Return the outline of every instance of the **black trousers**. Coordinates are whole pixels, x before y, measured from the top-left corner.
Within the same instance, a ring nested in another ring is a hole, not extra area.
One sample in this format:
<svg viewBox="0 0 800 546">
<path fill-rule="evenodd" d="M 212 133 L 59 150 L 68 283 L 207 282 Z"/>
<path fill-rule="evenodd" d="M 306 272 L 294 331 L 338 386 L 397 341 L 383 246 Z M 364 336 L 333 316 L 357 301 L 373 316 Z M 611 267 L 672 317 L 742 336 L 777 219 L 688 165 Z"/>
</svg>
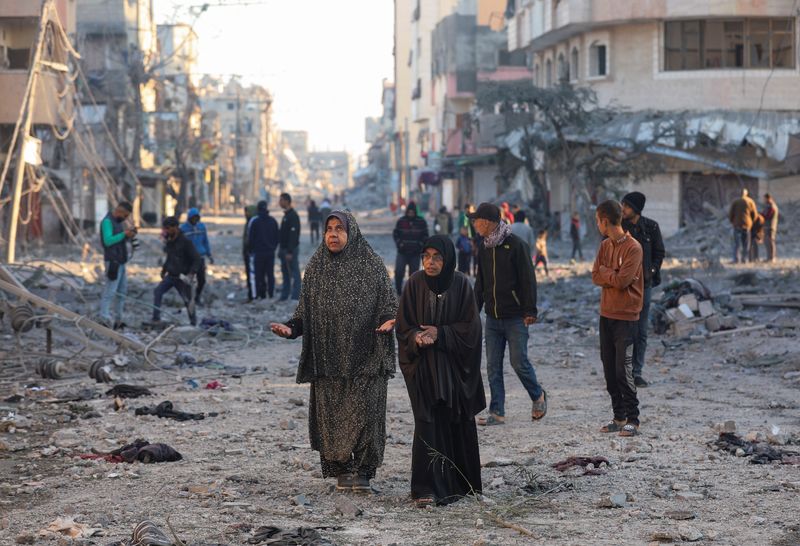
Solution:
<svg viewBox="0 0 800 546">
<path fill-rule="evenodd" d="M 633 371 L 634 337 L 637 332 L 638 325 L 637 321 L 627 321 L 601 317 L 599 327 L 601 360 L 603 364 L 607 390 L 611 397 L 614 419 L 621 421 L 627 420 L 631 424 L 639 425 L 639 415 L 638 400 Z"/>
<path fill-rule="evenodd" d="M 251 301 L 256 298 L 255 283 L 255 275 L 252 266 L 252 262 L 250 256 L 246 253 L 244 253 L 243 256 L 246 274 L 247 302 Z"/>
<path fill-rule="evenodd" d="M 313 246 L 315 241 L 320 241 L 320 223 L 313 220 L 310 224 L 310 241 Z"/>
<path fill-rule="evenodd" d="M 194 306 L 194 300 L 192 292 L 192 287 L 176 276 L 166 275 L 155 289 L 154 296 L 153 313 L 152 318 L 153 322 L 159 322 L 161 318 L 161 306 L 164 295 L 174 287 L 178 293 L 186 306 L 191 325 L 195 326 L 197 321 Z"/>
<path fill-rule="evenodd" d="M 406 254 L 398 252 L 396 257 L 395 272 L 395 282 L 397 294 L 402 296 L 402 290 L 404 281 L 406 266 L 408 269 L 408 277 L 420 269 L 420 253 L 412 253 Z"/>
<path fill-rule="evenodd" d="M 571 258 L 574 259 L 577 253 L 582 261 L 583 260 L 583 256 L 580 239 L 572 239 L 572 253 Z"/>
<path fill-rule="evenodd" d="M 275 282 L 274 266 L 275 258 L 274 251 L 270 253 L 255 253 L 251 255 L 254 279 L 255 279 L 255 298 L 264 299 L 269 295 L 270 299 L 274 296 Z"/>
<path fill-rule="evenodd" d="M 201 257 L 201 265 L 199 270 L 197 271 L 196 278 L 197 283 L 195 293 L 195 301 L 199 303 L 201 294 L 206 283 L 206 263 L 205 258 Z"/>
<path fill-rule="evenodd" d="M 458 252 L 458 271 L 466 275 L 470 275 L 471 271 L 470 270 L 471 259 L 472 257 L 471 253 Z"/>
</svg>

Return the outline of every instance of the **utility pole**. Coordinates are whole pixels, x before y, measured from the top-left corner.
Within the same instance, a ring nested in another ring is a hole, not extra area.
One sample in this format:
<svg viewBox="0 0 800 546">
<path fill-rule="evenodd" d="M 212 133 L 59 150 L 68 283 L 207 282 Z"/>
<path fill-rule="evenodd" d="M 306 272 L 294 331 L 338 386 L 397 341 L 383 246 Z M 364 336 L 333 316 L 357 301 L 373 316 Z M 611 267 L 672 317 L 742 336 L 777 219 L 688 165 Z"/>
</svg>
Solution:
<svg viewBox="0 0 800 546">
<path fill-rule="evenodd" d="M 35 50 L 31 65 L 28 84 L 29 93 L 28 97 L 23 97 L 22 108 L 25 112 L 24 121 L 19 140 L 10 221 L 7 248 L 7 263 L 14 263 L 15 259 L 16 241 L 23 182 L 26 165 L 24 158 L 24 152 L 26 141 L 30 133 L 33 120 L 40 62 L 42 53 L 44 38 L 52 4 L 52 0 L 45 0 L 43 4 Z"/>
</svg>

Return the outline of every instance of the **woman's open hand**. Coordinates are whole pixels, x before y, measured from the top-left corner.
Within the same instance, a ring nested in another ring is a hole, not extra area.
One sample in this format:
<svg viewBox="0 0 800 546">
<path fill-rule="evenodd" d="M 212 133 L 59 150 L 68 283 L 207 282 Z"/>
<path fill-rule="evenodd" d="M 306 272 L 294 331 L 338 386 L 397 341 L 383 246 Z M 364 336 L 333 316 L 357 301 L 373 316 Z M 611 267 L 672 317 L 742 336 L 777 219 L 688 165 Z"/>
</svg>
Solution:
<svg viewBox="0 0 800 546">
<path fill-rule="evenodd" d="M 283 338 L 289 338 L 292 334 L 292 329 L 288 326 L 284 324 L 276 323 L 271 323 L 270 326 L 272 332 L 277 335 Z"/>
</svg>

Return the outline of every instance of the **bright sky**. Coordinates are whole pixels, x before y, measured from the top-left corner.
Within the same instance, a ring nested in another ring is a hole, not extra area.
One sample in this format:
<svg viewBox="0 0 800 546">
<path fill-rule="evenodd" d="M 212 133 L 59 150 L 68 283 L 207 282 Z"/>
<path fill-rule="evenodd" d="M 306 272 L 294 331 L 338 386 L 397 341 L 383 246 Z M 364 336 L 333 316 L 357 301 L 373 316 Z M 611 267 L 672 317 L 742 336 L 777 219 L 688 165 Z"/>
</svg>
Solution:
<svg viewBox="0 0 800 546">
<path fill-rule="evenodd" d="M 189 11 L 190 6 L 210 5 L 207 11 L 199 16 L 194 28 L 199 37 L 199 70 L 204 73 L 221 74 L 241 74 L 246 82 L 260 83 L 273 93 L 274 120 L 282 130 L 308 130 L 311 149 L 323 150 L 345 150 L 357 155 L 366 152 L 364 140 L 364 118 L 381 114 L 382 79 L 393 77 L 393 0 L 154 0 L 157 22 L 191 22 L 196 18 Z"/>
</svg>

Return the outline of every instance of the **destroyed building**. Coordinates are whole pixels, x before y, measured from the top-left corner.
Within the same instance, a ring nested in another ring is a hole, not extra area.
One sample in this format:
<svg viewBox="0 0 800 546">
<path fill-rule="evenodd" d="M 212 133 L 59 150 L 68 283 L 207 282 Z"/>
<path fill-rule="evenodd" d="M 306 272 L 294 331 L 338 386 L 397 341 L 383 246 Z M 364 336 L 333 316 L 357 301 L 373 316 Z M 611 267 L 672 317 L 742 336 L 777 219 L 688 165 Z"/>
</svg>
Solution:
<svg viewBox="0 0 800 546">
<path fill-rule="evenodd" d="M 769 190 L 780 203 L 800 198 L 796 135 L 800 134 L 795 94 L 800 78 L 797 62 L 797 16 L 790 0 L 763 3 L 758 1 L 701 3 L 664 0 L 646 3 L 579 0 L 520 0 L 508 2 L 507 19 L 509 50 L 526 52 L 533 69 L 533 85 L 547 88 L 564 82 L 593 89 L 601 105 L 615 103 L 628 113 L 589 131 L 576 131 L 566 137 L 577 145 L 617 148 L 647 142 L 648 152 L 659 159 L 664 167 L 648 180 L 635 184 L 630 180 L 620 180 L 619 191 L 634 188 L 647 194 L 647 214 L 657 220 L 666 236 L 705 217 L 704 202 L 719 208 L 726 207 L 745 187 L 759 197 Z M 560 214 L 562 233 L 568 233 L 569 213 L 580 206 L 567 181 L 545 172 L 550 210 Z M 496 132 L 497 144 L 518 156 L 521 129 Z M 653 139 L 653 135 L 665 124 L 677 129 L 668 136 Z"/>
</svg>

